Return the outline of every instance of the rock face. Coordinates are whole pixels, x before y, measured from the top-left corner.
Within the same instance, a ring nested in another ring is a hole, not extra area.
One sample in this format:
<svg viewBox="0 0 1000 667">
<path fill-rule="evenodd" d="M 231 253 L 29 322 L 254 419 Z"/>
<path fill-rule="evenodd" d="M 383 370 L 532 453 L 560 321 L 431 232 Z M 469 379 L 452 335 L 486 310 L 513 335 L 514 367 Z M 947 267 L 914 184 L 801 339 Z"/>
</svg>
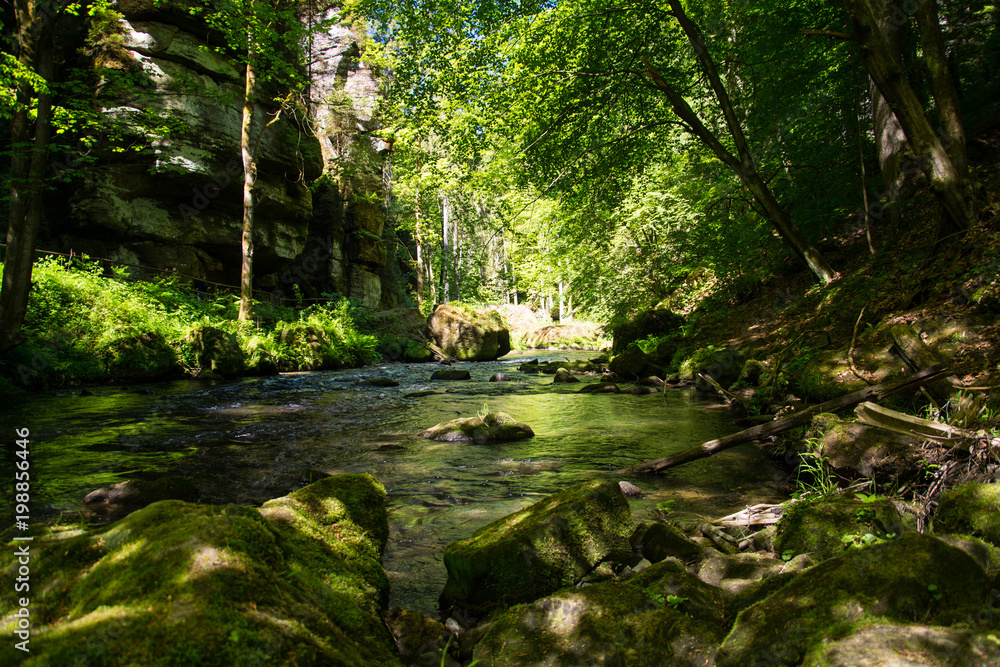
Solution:
<svg viewBox="0 0 1000 667">
<path fill-rule="evenodd" d="M 629 548 L 628 538 L 635 530 L 628 504 L 617 482 L 594 481 L 572 487 L 478 530 L 467 540 L 450 544 L 445 550 L 444 559 L 449 577 L 440 601 L 443 610 L 457 606 L 481 611 L 496 607 L 531 601 L 575 583 L 614 549 Z"/>
<path fill-rule="evenodd" d="M 389 588 L 380 560 L 388 532 L 383 487 L 370 475 L 344 475 L 325 479 L 256 509 L 234 505 L 220 506 L 193 505 L 173 499 L 154 503 L 105 529 L 60 540 L 34 540 L 31 551 L 32 574 L 48 584 L 31 590 L 32 635 L 29 655 L 17 650 L 8 630 L 0 648 L 2 664 L 77 664 L 110 665 L 199 664 L 400 665 L 380 612 Z M 5 576 L 12 576 L 19 566 L 11 548 L 0 560 Z M 0 597 L 0 614 L 7 618 L 13 611 L 13 595 Z"/>
<path fill-rule="evenodd" d="M 533 437 L 534 433 L 529 426 L 514 419 L 506 413 L 501 412 L 454 420 L 437 425 L 421 433 L 421 437 L 442 442 L 473 442 L 479 444 L 524 439 Z"/>
<path fill-rule="evenodd" d="M 438 305 L 427 319 L 427 337 L 446 354 L 459 360 L 492 361 L 510 352 L 509 333 L 496 311 L 480 311 L 462 306 Z"/>
<path fill-rule="evenodd" d="M 119 152 L 105 139 L 87 153 L 98 160 L 81 167 L 78 151 L 54 162 L 57 170 L 68 165 L 77 173 L 58 200 L 48 203 L 48 220 L 59 221 L 46 230 L 41 245 L 154 269 L 172 269 L 186 277 L 239 285 L 243 170 L 240 149 L 243 73 L 236 61 L 215 51 L 219 40 L 201 19 L 190 14 L 187 0 L 123 0 L 119 3 L 121 48 L 115 50 L 113 68 L 132 72 L 141 83 L 112 99 L 99 97 L 107 115 L 129 128 L 121 143 L 144 146 L 144 152 Z M 384 194 L 382 163 L 389 144 L 371 137 L 377 128 L 371 114 L 379 93 L 373 74 L 361 58 L 361 37 L 339 21 L 340 10 L 332 7 L 304 20 L 335 19 L 328 32 L 314 36 L 311 57 L 312 124 L 285 113 L 264 134 L 259 145 L 254 240 L 255 288 L 291 298 L 296 284 L 310 297 L 333 291 L 357 298 L 365 307 L 393 306 L 397 296 L 385 250 L 384 213 L 377 200 Z M 269 101 L 283 92 L 264 90 L 255 109 L 254 133 L 260 131 L 278 109 Z M 148 117 L 169 117 L 170 134 L 148 127 Z M 330 177 L 313 190 L 307 187 L 323 174 Z M 132 269 L 140 277 L 156 276 L 154 270 Z"/>
</svg>

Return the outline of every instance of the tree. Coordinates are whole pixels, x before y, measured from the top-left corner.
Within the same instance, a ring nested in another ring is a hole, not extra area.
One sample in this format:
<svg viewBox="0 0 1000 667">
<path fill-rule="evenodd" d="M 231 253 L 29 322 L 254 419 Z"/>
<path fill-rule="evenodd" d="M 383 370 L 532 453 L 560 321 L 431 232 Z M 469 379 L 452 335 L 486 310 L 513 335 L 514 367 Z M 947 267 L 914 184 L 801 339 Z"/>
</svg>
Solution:
<svg viewBox="0 0 1000 667">
<path fill-rule="evenodd" d="M 863 61 L 878 89 L 898 119 L 914 152 L 920 160 L 929 180 L 931 188 L 944 210 L 949 224 L 955 231 L 962 232 L 972 227 L 977 219 L 972 185 L 968 178 L 964 144 L 964 136 L 954 88 L 950 83 L 938 24 L 935 0 L 926 0 L 917 6 L 932 5 L 918 10 L 924 58 L 931 73 L 933 95 L 942 119 L 942 136 L 935 132 L 925 113 L 923 105 L 907 79 L 900 63 L 895 59 L 877 20 L 871 0 L 843 0 L 845 5 Z"/>
<path fill-rule="evenodd" d="M 279 120 L 283 112 L 294 107 L 295 96 L 305 85 L 301 64 L 301 46 L 308 31 L 320 31 L 328 25 L 323 22 L 310 22 L 308 27 L 304 26 L 297 13 L 299 8 L 294 0 L 224 0 L 207 5 L 204 14 L 209 26 L 221 32 L 228 46 L 236 55 L 236 60 L 244 67 L 244 91 L 242 99 L 241 152 L 244 173 L 241 245 L 241 267 L 239 320 L 249 320 L 251 309 L 254 247 L 253 242 L 257 161 L 261 141 L 267 130 Z M 256 107 L 263 102 L 263 91 L 268 83 L 289 92 L 283 97 L 276 100 L 278 107 L 270 120 L 255 132 Z"/>
<path fill-rule="evenodd" d="M 53 36 L 57 20 L 66 10 L 70 0 L 14 0 L 17 46 L 16 60 L 4 52 L 4 72 L 10 75 L 15 93 L 12 103 L 10 197 L 7 238 L 2 287 L 0 291 L 0 352 L 4 352 L 22 343 L 21 329 L 27 310 L 35 245 L 38 234 L 52 131 L 53 97 L 51 86 L 54 72 L 53 56 L 54 50 Z"/>
</svg>

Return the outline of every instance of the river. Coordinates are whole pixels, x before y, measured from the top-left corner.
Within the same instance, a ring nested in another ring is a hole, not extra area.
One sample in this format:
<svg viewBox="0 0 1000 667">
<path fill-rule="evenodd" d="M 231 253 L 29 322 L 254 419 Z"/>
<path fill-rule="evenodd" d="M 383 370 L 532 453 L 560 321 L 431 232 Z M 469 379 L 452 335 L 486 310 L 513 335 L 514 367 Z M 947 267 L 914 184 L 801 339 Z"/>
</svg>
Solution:
<svg viewBox="0 0 1000 667">
<path fill-rule="evenodd" d="M 302 486 L 311 469 L 329 472 L 371 472 L 386 486 L 390 531 L 385 563 L 392 585 L 391 603 L 436 616 L 437 597 L 447 579 L 441 556 L 446 544 L 469 536 L 476 528 L 573 484 L 595 478 L 626 479 L 641 487 L 646 496 L 630 502 L 637 517 L 649 516 L 666 499 L 675 513 L 717 517 L 759 502 L 779 502 L 785 498 L 786 476 L 749 444 L 654 477 L 625 475 L 615 472 L 645 459 L 660 457 L 736 430 L 720 402 L 679 389 L 651 395 L 578 394 L 581 384 L 553 384 L 551 376 L 520 373 L 516 367 L 525 360 L 587 359 L 593 352 L 532 352 L 510 354 L 498 362 L 456 364 L 472 373 L 472 381 L 430 382 L 436 364 L 382 364 L 354 370 L 288 374 L 209 385 L 194 381 L 57 391 L 9 399 L 0 409 L 3 431 L 12 440 L 14 427 L 31 429 L 32 519 L 52 526 L 101 521 L 84 510 L 80 499 L 90 490 L 129 478 L 168 475 L 183 478 L 198 488 L 203 502 L 258 504 Z M 421 430 L 443 421 L 474 415 L 484 409 L 506 412 L 531 426 L 536 435 L 529 440 L 489 445 L 438 443 L 419 438 Z M 372 378 L 395 378 L 397 388 L 364 384 Z M 491 384 L 486 380 L 500 370 L 514 381 Z M 0 474 L 12 479 L 11 460 L 4 461 Z M 405 397 L 424 390 L 435 390 L 431 396 Z"/>
</svg>

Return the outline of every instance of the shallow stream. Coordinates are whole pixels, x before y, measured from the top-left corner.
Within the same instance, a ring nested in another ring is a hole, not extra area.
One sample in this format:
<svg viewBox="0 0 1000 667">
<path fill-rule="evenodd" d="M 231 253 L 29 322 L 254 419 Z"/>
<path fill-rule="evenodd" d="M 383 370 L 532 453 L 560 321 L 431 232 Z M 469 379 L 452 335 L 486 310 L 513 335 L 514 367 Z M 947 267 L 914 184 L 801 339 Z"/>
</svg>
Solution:
<svg viewBox="0 0 1000 667">
<path fill-rule="evenodd" d="M 476 528 L 573 484 L 595 478 L 626 479 L 641 487 L 646 496 L 631 503 L 637 517 L 649 516 L 663 500 L 673 500 L 672 511 L 718 517 L 759 502 L 783 500 L 785 476 L 750 444 L 655 476 L 629 476 L 615 472 L 645 459 L 661 457 L 736 430 L 723 405 L 679 389 L 646 396 L 577 393 L 582 384 L 553 384 L 553 376 L 523 374 L 516 369 L 525 360 L 587 359 L 592 352 L 515 352 L 498 362 L 455 365 L 472 373 L 472 381 L 431 382 L 436 365 L 388 364 L 353 370 L 291 374 L 209 385 L 193 381 L 55 392 L 18 398 L 0 406 L 1 431 L 12 441 L 14 427 L 31 429 L 32 519 L 53 524 L 80 520 L 81 498 L 92 489 L 131 478 L 168 475 L 186 478 L 201 492 L 203 502 L 258 504 L 302 486 L 312 468 L 326 472 L 371 472 L 387 488 L 390 534 L 385 563 L 392 585 L 392 604 L 436 615 L 437 597 L 447 579 L 441 556 L 447 543 L 468 537 Z M 445 420 L 476 415 L 485 406 L 492 412 L 506 412 L 531 426 L 537 435 L 529 440 L 489 445 L 438 443 L 419 438 L 421 430 Z M 375 387 L 364 381 L 387 377 L 399 381 L 399 387 Z M 497 371 L 508 373 L 513 382 L 490 383 L 486 380 Z M 6 456 L 0 474 L 10 480 L 14 473 Z M 406 398 L 406 394 L 431 389 L 437 394 Z"/>
</svg>

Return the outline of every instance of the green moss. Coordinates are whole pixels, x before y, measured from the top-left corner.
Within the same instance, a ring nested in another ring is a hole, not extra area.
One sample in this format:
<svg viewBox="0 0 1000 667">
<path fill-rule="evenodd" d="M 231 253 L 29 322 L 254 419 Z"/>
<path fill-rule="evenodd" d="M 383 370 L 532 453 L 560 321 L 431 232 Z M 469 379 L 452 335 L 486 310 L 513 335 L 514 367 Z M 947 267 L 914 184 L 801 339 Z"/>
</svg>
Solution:
<svg viewBox="0 0 1000 667">
<path fill-rule="evenodd" d="M 456 604 L 483 609 L 533 600 L 576 582 L 615 548 L 628 548 L 628 539 L 634 528 L 628 504 L 616 482 L 595 481 L 572 487 L 478 530 L 467 540 L 450 544 L 445 551 L 443 560 L 450 576 L 442 597 L 442 606 Z"/>
<path fill-rule="evenodd" d="M 981 538 L 1000 548 L 1000 484 L 983 484 L 970 482 L 947 490 L 942 494 L 937 515 L 934 524 L 935 531 L 966 534 Z"/>
<path fill-rule="evenodd" d="M 512 418 L 509 414 L 501 412 L 454 420 L 437 425 L 421 433 L 422 437 L 437 441 L 448 442 L 472 442 L 477 443 L 500 442 L 530 438 L 534 436 L 532 429 L 527 425 Z"/>
<path fill-rule="evenodd" d="M 753 664 L 798 665 L 811 648 L 846 635 L 860 622 L 870 619 L 884 619 L 901 623 L 919 622 L 946 625 L 968 620 L 988 605 L 991 580 L 974 559 L 959 549 L 931 536 L 908 532 L 896 540 L 865 549 L 853 550 L 808 569 L 764 600 L 742 611 L 720 650 L 717 664 L 721 667 Z"/>
<path fill-rule="evenodd" d="M 828 497 L 817 501 L 793 503 L 787 507 L 779 524 L 774 543 L 777 553 L 808 554 L 817 562 L 841 553 L 852 544 L 864 542 L 863 537 L 869 534 L 878 539 L 889 539 L 890 534 L 897 536 L 903 532 L 904 527 L 898 512 L 889 499 L 880 499 L 870 503 L 836 497 Z M 844 540 L 856 535 L 858 540 Z"/>
<path fill-rule="evenodd" d="M 385 534 L 384 490 L 369 475 L 326 479 L 262 510 L 229 505 L 222 507 L 194 505 L 178 501 L 162 501 L 134 513 L 105 530 L 61 540 L 36 541 L 32 550 L 32 610 L 35 622 L 30 657 L 20 664 L 55 665 L 80 663 L 119 665 L 341 664 L 346 665 L 396 664 L 392 642 L 380 619 L 379 606 L 388 587 L 379 561 Z M 11 616 L 13 602 L 7 595 L 0 602 L 4 623 L 0 660 L 10 665 L 23 656 L 13 648 Z M 6 573 L 16 566 L 8 548 L 1 564 Z"/>
</svg>

